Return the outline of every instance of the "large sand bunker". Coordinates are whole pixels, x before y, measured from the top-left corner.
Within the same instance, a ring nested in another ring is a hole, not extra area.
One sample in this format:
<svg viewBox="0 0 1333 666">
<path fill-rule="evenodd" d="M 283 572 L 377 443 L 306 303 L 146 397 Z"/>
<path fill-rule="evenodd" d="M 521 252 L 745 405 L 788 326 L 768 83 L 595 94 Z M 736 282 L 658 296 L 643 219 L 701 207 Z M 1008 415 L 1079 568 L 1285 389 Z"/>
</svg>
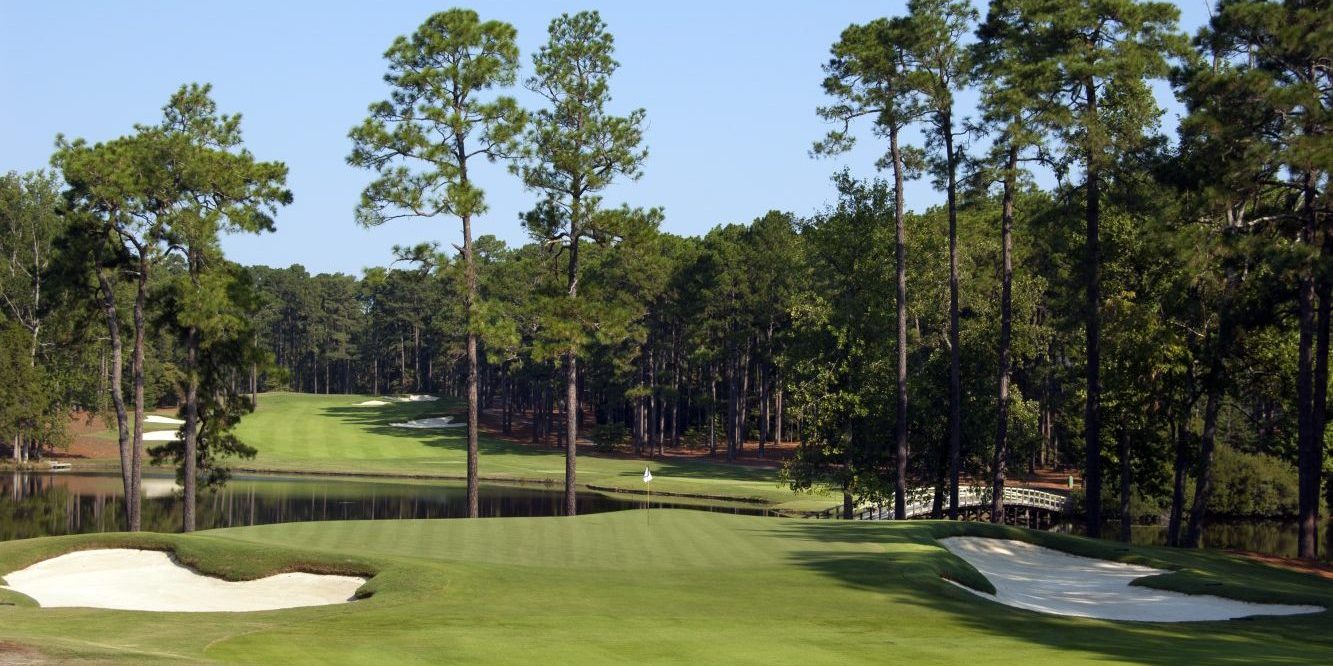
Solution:
<svg viewBox="0 0 1333 666">
<path fill-rule="evenodd" d="M 356 406 L 382 406 L 390 404 L 389 402 L 383 400 L 371 399 L 356 404 Z"/>
<path fill-rule="evenodd" d="M 286 573 L 252 581 L 233 582 L 202 575 L 175 562 L 171 556 L 164 552 L 126 549 L 103 549 L 70 553 L 46 560 L 4 576 L 9 588 L 31 597 L 43 607 L 72 607 L 171 612 L 246 612 L 336 604 L 350 601 L 358 588 L 366 582 L 363 577 Z"/>
<path fill-rule="evenodd" d="M 146 442 L 167 442 L 179 440 L 178 430 L 162 430 L 160 431 L 143 432 L 142 440 Z"/>
<path fill-rule="evenodd" d="M 997 591 L 994 596 L 958 585 L 980 596 L 1011 606 L 1053 614 L 1116 620 L 1168 622 L 1224 620 L 1257 615 L 1290 615 L 1324 611 L 1323 607 L 1250 603 L 1208 595 L 1194 595 L 1129 585 L 1133 579 L 1170 572 L 1149 567 L 1076 556 L 1020 541 L 977 537 L 952 537 L 938 540 L 944 547 L 968 562 L 989 579 Z"/>
<path fill-rule="evenodd" d="M 144 423 L 176 425 L 182 425 L 186 422 L 183 420 L 171 417 L 154 414 L 149 414 L 144 417 Z"/>
<path fill-rule="evenodd" d="M 405 428 L 426 429 L 466 427 L 466 422 L 458 423 L 452 423 L 453 417 L 434 417 L 398 423 L 389 424 L 395 427 Z"/>
</svg>

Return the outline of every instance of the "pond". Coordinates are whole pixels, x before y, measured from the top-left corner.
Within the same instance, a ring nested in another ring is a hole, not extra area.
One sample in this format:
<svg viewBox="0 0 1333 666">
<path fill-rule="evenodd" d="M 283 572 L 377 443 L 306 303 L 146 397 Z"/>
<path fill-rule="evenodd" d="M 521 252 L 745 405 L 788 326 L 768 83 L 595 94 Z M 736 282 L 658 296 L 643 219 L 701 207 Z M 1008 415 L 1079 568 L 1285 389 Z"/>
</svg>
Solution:
<svg viewBox="0 0 1333 666">
<path fill-rule="evenodd" d="M 1292 519 L 1281 520 L 1256 519 L 1252 520 L 1219 520 L 1204 524 L 1203 545 L 1210 548 L 1243 550 L 1294 558 L 1297 553 L 1298 527 L 1296 520 Z M 1134 544 L 1164 546 L 1166 542 L 1167 525 L 1136 525 L 1131 527 L 1131 539 Z M 1325 520 L 1320 527 L 1319 559 L 1333 561 L 1333 520 Z M 1103 537 L 1115 539 L 1119 532 L 1119 521 L 1107 521 L 1103 528 Z M 1084 531 L 1083 525 L 1066 523 L 1055 529 L 1081 535 Z"/>
<path fill-rule="evenodd" d="M 454 518 L 466 515 L 466 486 L 460 482 L 390 481 L 347 478 L 243 475 L 235 477 L 221 490 L 201 494 L 197 516 L 199 529 L 206 529 L 301 521 L 379 519 Z M 116 473 L 12 473 L 0 473 L 0 540 L 79 533 L 119 531 L 124 529 L 122 481 Z M 564 514 L 563 488 L 559 486 L 484 484 L 479 488 L 479 510 L 482 517 L 548 516 Z M 143 478 L 143 529 L 151 531 L 172 532 L 180 530 L 182 501 L 172 477 L 154 475 Z M 645 497 L 582 492 L 577 497 L 579 514 L 645 508 Z M 689 508 L 764 515 L 762 506 L 695 504 L 673 498 L 662 501 L 654 497 L 653 508 Z"/>
</svg>

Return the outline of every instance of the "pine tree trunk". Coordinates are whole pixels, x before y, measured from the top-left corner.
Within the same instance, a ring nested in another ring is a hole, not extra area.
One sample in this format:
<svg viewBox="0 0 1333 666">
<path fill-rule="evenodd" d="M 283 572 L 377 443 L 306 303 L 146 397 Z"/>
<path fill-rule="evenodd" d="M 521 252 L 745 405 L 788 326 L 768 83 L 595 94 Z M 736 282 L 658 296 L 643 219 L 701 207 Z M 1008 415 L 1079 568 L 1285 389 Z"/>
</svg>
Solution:
<svg viewBox="0 0 1333 666">
<path fill-rule="evenodd" d="M 950 297 L 949 332 L 950 359 L 949 408 L 949 476 L 950 492 L 949 519 L 958 519 L 961 452 L 961 353 L 959 337 L 959 304 L 957 238 L 956 169 L 953 141 L 951 113 L 945 112 L 941 121 L 941 131 L 945 146 L 947 166 L 947 195 L 950 275 L 949 280 Z"/>
<path fill-rule="evenodd" d="M 199 331 L 192 326 L 187 329 L 186 342 L 186 388 L 183 439 L 184 448 L 182 481 L 183 485 L 183 520 L 182 531 L 193 532 L 196 528 L 198 430 L 198 398 L 199 376 L 198 372 L 199 350 Z"/>
<path fill-rule="evenodd" d="M 146 334 L 145 311 L 148 286 L 149 267 L 144 248 L 139 247 L 139 275 L 133 311 L 134 345 L 131 365 L 134 399 L 133 444 L 131 455 L 131 493 L 126 498 L 131 518 L 128 531 L 141 531 L 141 483 L 142 475 L 145 374 L 144 370 L 145 358 L 145 338 Z"/>
<path fill-rule="evenodd" d="M 471 230 L 471 215 L 462 215 L 462 222 L 464 241 L 463 249 L 466 279 L 466 294 L 465 299 L 467 335 L 466 339 L 467 369 L 467 460 L 466 464 L 467 488 L 467 514 L 469 518 L 477 518 L 479 514 L 479 451 L 478 446 L 479 422 L 478 363 L 476 326 L 475 317 L 478 295 L 475 261 Z"/>
<path fill-rule="evenodd" d="M 1317 559 L 1318 515 L 1321 485 L 1323 444 L 1322 437 L 1322 415 L 1324 410 L 1315 401 L 1326 393 L 1315 387 L 1316 362 L 1314 346 L 1316 336 L 1325 338 L 1324 346 L 1327 350 L 1326 332 L 1315 330 L 1327 321 L 1317 322 L 1316 309 L 1325 310 L 1324 303 L 1315 306 L 1318 288 L 1314 267 L 1306 268 L 1299 287 L 1299 335 L 1297 388 L 1298 428 L 1298 557 L 1305 559 Z M 1314 199 L 1316 195 L 1315 173 L 1307 171 L 1304 176 L 1304 195 L 1303 210 L 1305 221 L 1302 238 L 1307 245 L 1313 245 L 1318 231 Z"/>
<path fill-rule="evenodd" d="M 1128 433 L 1122 431 L 1119 435 L 1120 481 L 1120 528 L 1119 532 L 1120 540 L 1125 543 L 1130 543 L 1132 538 L 1131 492 L 1132 486 L 1131 442 Z"/>
<path fill-rule="evenodd" d="M 710 457 L 715 456 L 717 451 L 717 443 L 715 430 L 716 418 L 716 410 L 717 382 L 715 376 L 710 378 L 710 399 L 707 410 L 707 414 L 709 433 L 709 441 Z"/>
<path fill-rule="evenodd" d="M 1100 157 L 1089 155 L 1087 161 L 1086 194 L 1086 254 L 1085 258 L 1086 282 L 1086 374 L 1085 441 L 1086 465 L 1085 476 L 1086 536 L 1100 539 L 1102 518 L 1101 494 L 1102 490 L 1101 455 L 1100 317 L 1101 259 L 1099 236 L 1100 214 Z M 1096 86 L 1089 80 L 1084 86 L 1087 98 L 1086 113 L 1094 118 L 1098 113 Z"/>
<path fill-rule="evenodd" d="M 1002 270 L 1001 325 L 999 340 L 999 374 L 997 408 L 997 431 L 994 451 L 992 489 L 991 522 L 1001 522 L 1004 514 L 1004 495 L 1006 468 L 1009 403 L 1010 362 L 1010 346 L 1012 319 L 1012 228 L 1014 213 L 1014 183 L 1017 167 L 1017 147 L 1009 146 L 1003 188 L 1001 230 Z"/>
<path fill-rule="evenodd" d="M 1175 442 L 1175 452 L 1173 470 L 1173 493 L 1167 532 L 1167 545 L 1174 547 L 1181 546 L 1181 536 L 1180 532 L 1185 496 L 1185 487 L 1187 459 L 1187 414 L 1176 415 L 1173 429 Z"/>
<path fill-rule="evenodd" d="M 123 342 L 120 332 L 120 324 L 113 285 L 102 270 L 98 270 L 97 275 L 102 295 L 102 307 L 107 322 L 111 348 L 110 387 L 113 405 L 116 415 L 120 462 L 124 496 L 126 500 L 124 504 L 126 526 L 133 524 L 134 516 L 130 500 L 134 487 L 132 477 L 132 443 L 129 421 L 123 388 Z M 14 458 L 16 462 L 20 459 L 20 453 L 17 435 L 15 441 Z"/>
<path fill-rule="evenodd" d="M 897 361 L 894 508 L 895 520 L 906 520 L 906 493 L 908 458 L 907 330 L 905 222 L 904 193 L 904 167 L 898 140 L 898 129 L 895 125 L 890 131 L 890 147 L 894 180 L 895 218 L 896 313 L 897 323 Z"/>
<path fill-rule="evenodd" d="M 1229 349 L 1232 326 L 1229 304 L 1224 304 L 1218 316 L 1219 321 L 1205 386 L 1206 398 L 1203 428 L 1201 435 L 1199 459 L 1197 463 L 1196 484 L 1184 546 L 1197 549 L 1202 543 L 1203 524 L 1212 487 L 1212 465 L 1214 454 L 1217 423 L 1221 405 L 1224 362 Z M 1236 286 L 1237 278 L 1233 275 L 1228 278 L 1228 284 L 1233 290 Z"/>
<path fill-rule="evenodd" d="M 575 516 L 577 512 L 576 482 L 577 434 L 578 430 L 577 359 L 576 349 L 571 346 L 566 359 L 567 405 L 565 491 L 565 507 L 567 516 Z M 568 298 L 574 302 L 577 298 L 579 247 L 580 236 L 582 232 L 580 215 L 581 211 L 579 198 L 575 197 L 571 205 L 568 277 Z"/>
</svg>

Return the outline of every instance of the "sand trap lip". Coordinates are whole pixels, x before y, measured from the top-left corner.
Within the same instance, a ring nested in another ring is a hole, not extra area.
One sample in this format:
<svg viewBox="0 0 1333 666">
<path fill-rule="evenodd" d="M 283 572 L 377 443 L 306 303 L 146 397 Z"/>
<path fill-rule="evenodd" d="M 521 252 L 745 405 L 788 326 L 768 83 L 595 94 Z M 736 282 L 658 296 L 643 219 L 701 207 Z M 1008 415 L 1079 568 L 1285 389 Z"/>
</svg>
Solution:
<svg viewBox="0 0 1333 666">
<path fill-rule="evenodd" d="M 1208 595 L 1193 595 L 1128 585 L 1134 579 L 1170 572 L 1149 567 L 1076 556 L 1020 541 L 979 537 L 952 537 L 938 540 L 946 549 L 970 563 L 994 585 L 998 594 L 991 595 L 955 584 L 977 595 L 1006 605 L 1052 614 L 1115 620 L 1159 622 L 1214 621 L 1259 615 L 1291 615 L 1325 611 L 1323 607 L 1250 603 Z"/>
<path fill-rule="evenodd" d="M 99 549 L 65 554 L 4 575 L 9 588 L 33 598 L 44 608 L 75 607 L 166 612 L 247 612 L 348 603 L 366 578 L 289 572 L 251 581 L 233 582 L 202 575 L 178 563 L 166 552 L 128 549 Z"/>
<path fill-rule="evenodd" d="M 144 422 L 147 423 L 176 425 L 183 425 L 184 421 L 176 418 L 152 414 L 144 416 Z"/>
<path fill-rule="evenodd" d="M 367 400 L 356 404 L 356 406 L 383 406 L 391 403 L 386 401 L 381 400 L 373 399 L 371 400 Z"/>
<path fill-rule="evenodd" d="M 466 422 L 458 423 L 452 423 L 453 417 L 434 417 L 429 418 L 390 424 L 395 427 L 421 429 L 452 428 L 462 427 L 466 426 Z"/>
</svg>

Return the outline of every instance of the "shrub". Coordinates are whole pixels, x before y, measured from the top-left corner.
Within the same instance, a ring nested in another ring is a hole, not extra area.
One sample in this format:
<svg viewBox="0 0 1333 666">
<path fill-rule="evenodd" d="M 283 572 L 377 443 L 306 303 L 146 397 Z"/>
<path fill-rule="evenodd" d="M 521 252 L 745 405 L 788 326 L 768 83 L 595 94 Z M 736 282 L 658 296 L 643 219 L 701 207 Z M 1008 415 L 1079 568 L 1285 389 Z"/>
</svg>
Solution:
<svg viewBox="0 0 1333 666">
<path fill-rule="evenodd" d="M 589 436 L 596 450 L 604 452 L 611 452 L 625 443 L 628 433 L 627 427 L 620 423 L 613 423 L 596 426 L 590 430 Z"/>
</svg>

